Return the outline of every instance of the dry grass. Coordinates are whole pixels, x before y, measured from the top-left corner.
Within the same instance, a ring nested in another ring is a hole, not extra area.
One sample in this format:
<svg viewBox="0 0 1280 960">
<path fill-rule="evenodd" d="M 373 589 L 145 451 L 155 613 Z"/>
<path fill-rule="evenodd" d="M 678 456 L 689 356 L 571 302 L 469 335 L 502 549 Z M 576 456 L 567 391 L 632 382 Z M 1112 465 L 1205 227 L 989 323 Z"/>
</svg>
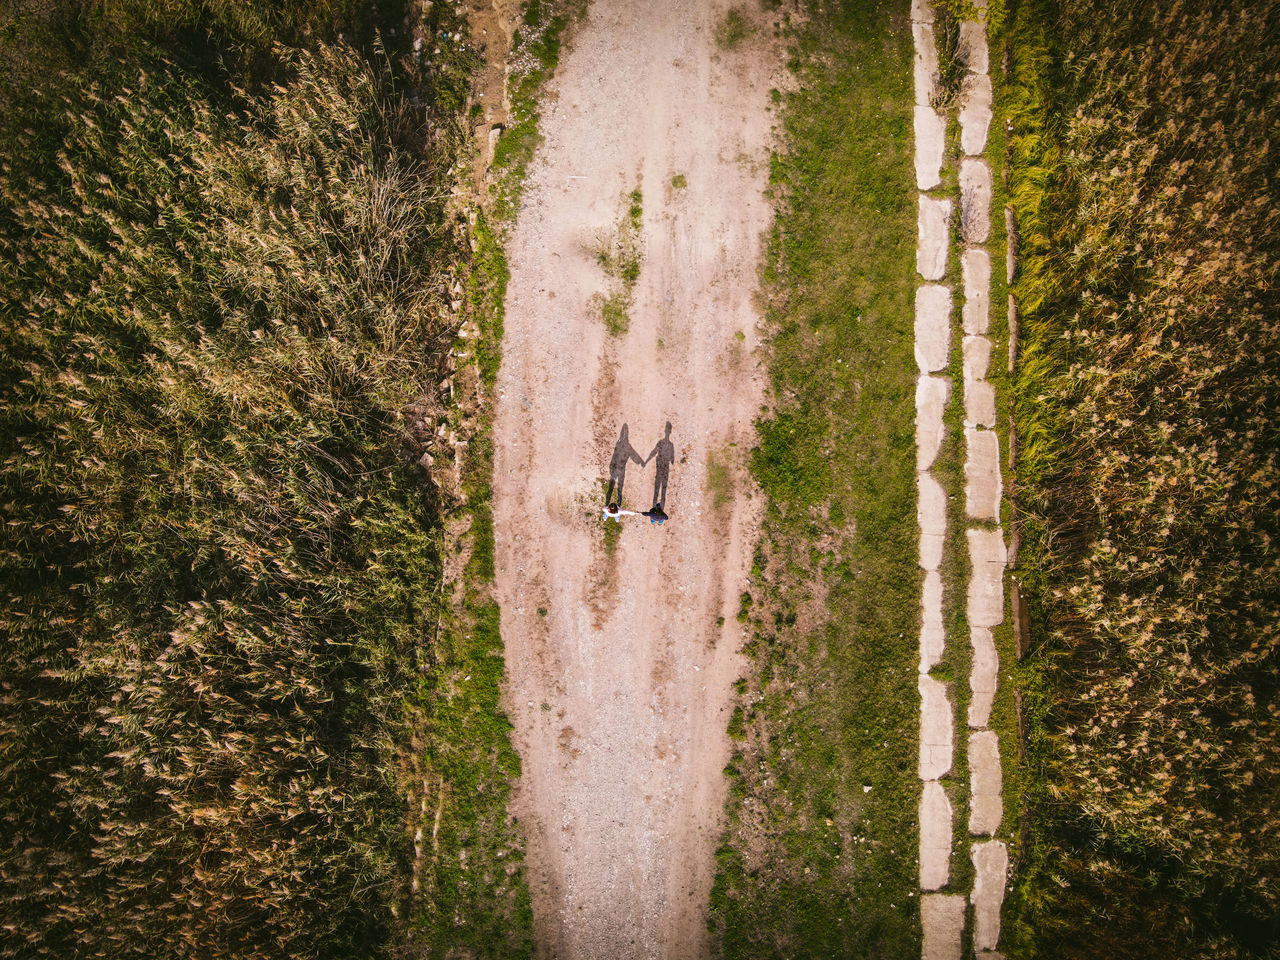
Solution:
<svg viewBox="0 0 1280 960">
<path fill-rule="evenodd" d="M 1078 0 L 1021 13 L 1013 81 L 1005 105 L 1014 125 L 1012 194 L 1022 226 L 1024 269 L 1017 288 L 1027 333 L 1016 414 L 1022 441 L 1019 498 L 1036 535 L 1045 614 L 1040 653 L 1046 687 L 1041 748 L 1045 789 L 1033 806 L 1040 823 L 1041 871 L 1025 893 L 1036 940 L 1073 957 L 1074 931 L 1110 909 L 1187 956 L 1267 955 L 1280 905 L 1280 822 L 1273 800 L 1279 774 L 1280 570 L 1275 551 L 1280 413 L 1280 224 L 1277 220 L 1273 134 L 1280 117 L 1276 36 L 1280 13 L 1275 6 L 1218 4 L 1138 8 Z M 1140 887 L 1151 891 L 1139 918 L 1108 904 Z M 1115 955 L 1134 956 L 1124 922 L 1113 922 Z M 1056 35 L 1036 40 L 1038 23 L 1053 23 Z M 1075 889 L 1054 886 L 1052 874 L 1069 879 Z"/>
</svg>

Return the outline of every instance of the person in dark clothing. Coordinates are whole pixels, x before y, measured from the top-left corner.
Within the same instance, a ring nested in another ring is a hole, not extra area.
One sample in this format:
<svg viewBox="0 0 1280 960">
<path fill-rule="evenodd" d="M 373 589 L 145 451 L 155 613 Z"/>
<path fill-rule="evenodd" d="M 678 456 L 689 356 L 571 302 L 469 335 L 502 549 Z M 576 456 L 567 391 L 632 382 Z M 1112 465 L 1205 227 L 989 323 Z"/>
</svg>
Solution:
<svg viewBox="0 0 1280 960">
<path fill-rule="evenodd" d="M 641 515 L 649 518 L 651 525 L 655 524 L 662 525 L 668 517 L 661 506 L 655 505 L 651 510 L 643 512 Z"/>
</svg>

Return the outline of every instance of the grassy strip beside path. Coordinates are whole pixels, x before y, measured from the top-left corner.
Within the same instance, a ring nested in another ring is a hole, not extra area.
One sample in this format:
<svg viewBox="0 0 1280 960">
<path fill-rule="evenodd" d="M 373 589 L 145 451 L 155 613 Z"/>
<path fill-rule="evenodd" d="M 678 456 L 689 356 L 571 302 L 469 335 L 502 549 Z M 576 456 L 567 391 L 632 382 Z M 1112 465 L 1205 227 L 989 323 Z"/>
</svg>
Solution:
<svg viewBox="0 0 1280 960">
<path fill-rule="evenodd" d="M 765 284 L 772 330 L 773 411 L 763 423 L 752 467 L 769 503 L 743 616 L 751 621 L 750 664 L 730 730 L 741 741 L 727 772 L 732 778 L 729 820 L 712 899 L 712 923 L 724 957 L 909 956 L 919 953 L 919 918 L 916 893 L 919 585 L 915 491 L 913 323 L 915 200 L 911 153 L 911 42 L 905 1 L 814 6 L 795 40 L 799 90 L 785 97 L 786 154 L 775 159 L 771 178 L 783 203 L 769 246 Z"/>
</svg>

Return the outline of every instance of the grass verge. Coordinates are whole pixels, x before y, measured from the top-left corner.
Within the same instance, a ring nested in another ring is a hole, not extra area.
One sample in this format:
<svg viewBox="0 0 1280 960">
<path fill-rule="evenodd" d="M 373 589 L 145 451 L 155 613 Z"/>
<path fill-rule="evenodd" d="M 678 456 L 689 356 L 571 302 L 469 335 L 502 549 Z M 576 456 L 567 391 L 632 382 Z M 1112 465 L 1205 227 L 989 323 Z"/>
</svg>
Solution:
<svg viewBox="0 0 1280 960">
<path fill-rule="evenodd" d="M 772 409 L 761 425 L 752 471 L 769 499 L 764 528 L 743 610 L 751 625 L 750 664 L 730 729 L 739 745 L 727 770 L 731 783 L 727 828 L 712 896 L 712 927 L 724 957 L 910 956 L 919 954 L 916 826 L 918 726 L 917 676 L 920 578 L 916 544 L 913 322 L 915 211 L 911 150 L 911 44 L 906 3 L 815 5 L 794 37 L 798 91 L 784 96 L 785 153 L 774 158 L 770 178 L 782 207 L 769 243 L 765 281 L 771 337 Z"/>
<path fill-rule="evenodd" d="M 430 854 L 420 854 L 422 888 L 413 915 L 419 945 L 431 957 L 532 957 L 532 908 L 523 863 L 523 837 L 505 809 L 511 783 L 520 774 L 519 758 L 510 744 L 510 724 L 500 703 L 504 670 L 499 608 L 491 590 L 495 574 L 492 495 L 494 391 L 500 363 L 508 269 L 503 246 L 506 228 L 514 217 L 525 172 L 538 143 L 538 95 L 556 67 L 563 32 L 583 3 L 530 2 L 513 42 L 512 123 L 497 142 L 488 200 L 468 212 L 472 258 L 463 285 L 471 335 L 456 342 L 450 429 L 464 441 L 454 449 L 460 484 L 446 511 L 447 551 L 465 562 L 441 609 L 442 630 L 416 704 L 424 721 L 422 830 L 430 839 Z"/>
</svg>

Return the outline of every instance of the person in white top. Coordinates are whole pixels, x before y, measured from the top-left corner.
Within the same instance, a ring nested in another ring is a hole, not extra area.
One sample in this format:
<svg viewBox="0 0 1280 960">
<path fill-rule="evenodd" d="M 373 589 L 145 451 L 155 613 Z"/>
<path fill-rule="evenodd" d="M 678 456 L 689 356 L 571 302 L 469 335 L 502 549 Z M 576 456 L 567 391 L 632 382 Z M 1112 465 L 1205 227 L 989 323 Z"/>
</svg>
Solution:
<svg viewBox="0 0 1280 960">
<path fill-rule="evenodd" d="M 635 511 L 625 510 L 614 504 L 607 504 L 603 509 L 602 513 L 604 519 L 612 519 L 616 522 L 621 522 L 621 517 L 625 515 L 640 515 Z"/>
</svg>

